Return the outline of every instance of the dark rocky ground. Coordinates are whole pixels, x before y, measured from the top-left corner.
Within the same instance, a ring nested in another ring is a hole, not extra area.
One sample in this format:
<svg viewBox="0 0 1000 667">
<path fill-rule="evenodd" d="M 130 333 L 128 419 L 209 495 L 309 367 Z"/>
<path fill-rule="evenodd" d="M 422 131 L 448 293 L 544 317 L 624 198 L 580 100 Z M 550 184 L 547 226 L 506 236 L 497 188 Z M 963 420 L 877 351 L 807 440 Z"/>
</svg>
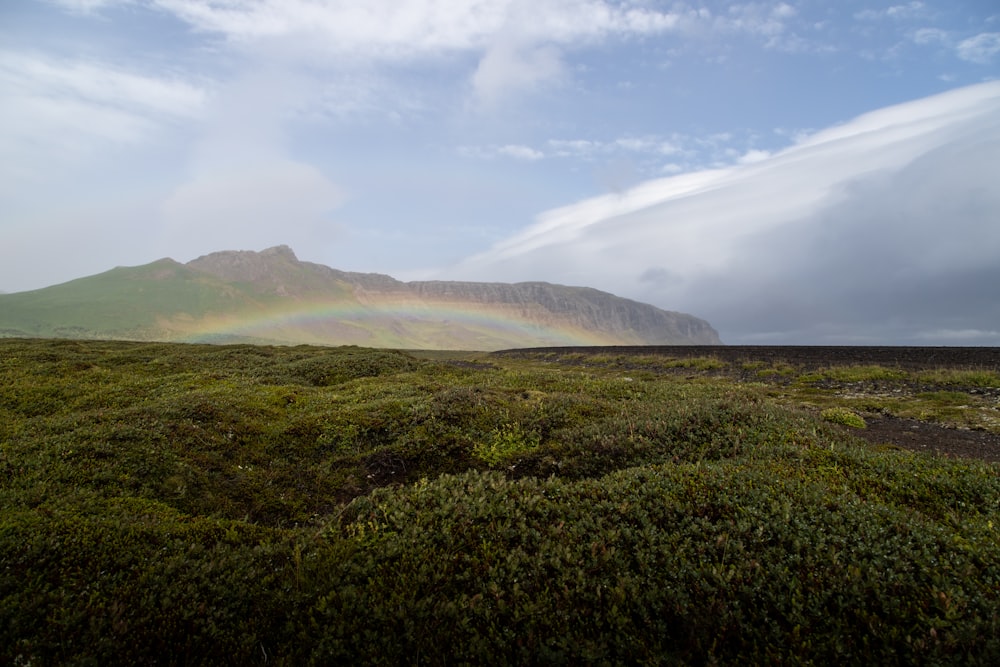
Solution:
<svg viewBox="0 0 1000 667">
<path fill-rule="evenodd" d="M 788 346 L 699 346 L 586 347 L 568 347 L 502 351 L 494 354 L 514 355 L 532 353 L 623 355 L 661 355 L 673 358 L 713 357 L 729 363 L 764 362 L 771 365 L 785 363 L 806 372 L 831 366 L 876 365 L 912 371 L 940 368 L 1000 370 L 1000 347 L 922 347 Z M 952 457 L 974 458 L 1000 463 L 1000 434 L 977 430 L 965 430 L 917 420 L 881 415 L 866 417 L 867 429 L 850 429 L 851 433 L 873 444 L 934 453 Z M 1000 397 L 1000 387 L 969 389 L 970 393 L 977 393 Z M 937 387 L 921 386 L 910 388 L 914 391 L 930 391 Z"/>
<path fill-rule="evenodd" d="M 852 429 L 854 434 L 873 444 L 890 445 L 917 451 L 933 452 L 947 456 L 977 458 L 992 462 L 1000 462 L 1000 435 L 985 431 L 956 429 L 911 419 L 903 419 L 887 416 L 871 418 L 866 416 L 867 428 L 862 430 Z"/>
<path fill-rule="evenodd" d="M 552 352 L 564 354 L 575 353 L 589 353 L 607 355 L 661 355 L 675 358 L 712 357 L 728 362 L 761 361 L 771 363 L 784 362 L 808 370 L 838 365 L 878 365 L 913 370 L 937 368 L 973 368 L 1000 369 L 1000 347 L 913 347 L 891 346 L 751 346 L 680 345 L 676 346 L 613 346 L 591 347 L 552 347 L 502 351 L 496 354 L 515 354 L 521 352 L 541 353 Z"/>
</svg>

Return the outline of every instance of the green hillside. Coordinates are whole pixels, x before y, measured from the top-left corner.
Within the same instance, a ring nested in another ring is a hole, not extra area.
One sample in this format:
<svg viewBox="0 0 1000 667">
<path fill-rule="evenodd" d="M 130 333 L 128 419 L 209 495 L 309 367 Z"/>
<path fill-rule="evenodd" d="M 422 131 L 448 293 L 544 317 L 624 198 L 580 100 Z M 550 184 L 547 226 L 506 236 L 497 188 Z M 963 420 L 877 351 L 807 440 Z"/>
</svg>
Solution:
<svg viewBox="0 0 1000 667">
<path fill-rule="evenodd" d="M 169 341 L 194 338 L 213 339 L 211 335 L 193 336 L 189 331 L 206 318 L 222 316 L 232 318 L 251 317 L 281 304 L 282 298 L 252 282 L 226 281 L 166 258 L 144 266 L 116 268 L 100 274 L 37 290 L 0 296 L 0 337 L 52 337 L 85 339 L 90 338 Z M 349 289 L 294 276 L 297 295 L 321 293 L 331 301 L 355 302 Z M 287 342 L 264 337 L 221 335 L 214 339 L 219 342 Z"/>
<path fill-rule="evenodd" d="M 996 464 L 941 458 L 866 444 L 840 423 L 860 419 L 833 384 L 838 373 L 728 364 L 712 358 L 633 360 L 570 354 L 507 356 L 405 353 L 357 348 L 219 346 L 76 341 L 0 340 L 0 653 L 1 664 L 925 664 L 992 665 L 1000 662 L 1000 472 Z M 928 402 L 924 393 L 934 388 L 934 378 L 893 370 L 893 410 Z M 967 405 L 989 413 L 982 388 L 1000 389 L 997 373 L 979 372 Z M 965 390 L 957 376 L 939 376 L 948 388 L 940 419 Z M 737 381 L 750 368 L 753 382 Z"/>
<path fill-rule="evenodd" d="M 4 334 L 46 337 L 87 337 L 152 338 L 170 335 L 160 323 L 164 318 L 181 315 L 197 318 L 222 309 L 246 307 L 249 298 L 246 293 L 188 269 L 172 260 L 165 259 L 144 266 L 136 267 L 119 267 L 104 273 L 37 290 L 0 296 L 0 329 Z"/>
</svg>

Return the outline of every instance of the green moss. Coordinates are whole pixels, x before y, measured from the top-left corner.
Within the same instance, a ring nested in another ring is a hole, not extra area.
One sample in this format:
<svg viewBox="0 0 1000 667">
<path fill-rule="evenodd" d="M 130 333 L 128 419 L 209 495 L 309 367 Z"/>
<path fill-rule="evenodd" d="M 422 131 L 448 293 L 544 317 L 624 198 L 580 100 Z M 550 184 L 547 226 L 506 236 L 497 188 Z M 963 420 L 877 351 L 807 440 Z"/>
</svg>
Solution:
<svg viewBox="0 0 1000 667">
<path fill-rule="evenodd" d="M 848 409 L 840 407 L 826 409 L 822 411 L 821 416 L 824 420 L 854 428 L 863 429 L 867 426 L 865 420 L 859 415 Z"/>
<path fill-rule="evenodd" d="M 935 369 L 928 371 L 922 371 L 917 374 L 918 379 L 923 382 L 946 385 L 969 387 L 983 387 L 996 388 L 1000 387 L 1000 373 L 994 370 L 978 369 Z"/>
</svg>

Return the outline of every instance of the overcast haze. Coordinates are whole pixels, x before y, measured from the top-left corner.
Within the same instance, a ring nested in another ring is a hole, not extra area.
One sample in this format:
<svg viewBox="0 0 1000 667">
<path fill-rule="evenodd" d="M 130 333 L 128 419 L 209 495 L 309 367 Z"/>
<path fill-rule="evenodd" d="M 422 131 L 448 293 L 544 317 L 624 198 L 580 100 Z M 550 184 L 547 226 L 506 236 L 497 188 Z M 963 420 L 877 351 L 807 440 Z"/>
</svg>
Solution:
<svg viewBox="0 0 1000 667">
<path fill-rule="evenodd" d="M 0 291 L 28 290 L 167 255 L 183 262 L 212 251 L 289 244 L 301 258 L 346 270 L 377 271 L 403 279 L 545 280 L 597 288 L 707 318 L 727 343 L 1000 345 L 1000 9 L 993 0 L 901 2 L 683 2 L 572 0 L 385 0 L 312 2 L 308 0 L 27 0 L 0 4 Z"/>
</svg>

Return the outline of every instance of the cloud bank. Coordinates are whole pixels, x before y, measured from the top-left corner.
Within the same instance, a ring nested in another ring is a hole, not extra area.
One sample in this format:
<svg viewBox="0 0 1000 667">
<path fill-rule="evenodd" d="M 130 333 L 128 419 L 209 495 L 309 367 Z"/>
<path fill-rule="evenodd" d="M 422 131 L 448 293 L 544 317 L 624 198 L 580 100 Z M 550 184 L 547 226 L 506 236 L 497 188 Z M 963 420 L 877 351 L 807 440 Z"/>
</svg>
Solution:
<svg viewBox="0 0 1000 667">
<path fill-rule="evenodd" d="M 822 344 L 1000 344 L 1000 193 L 995 172 L 1000 160 L 1000 82 L 990 82 L 875 111 L 804 138 L 790 148 L 740 165 L 646 182 L 622 194 L 599 197 L 541 214 L 533 226 L 449 271 L 449 277 L 486 280 L 540 280 L 589 285 L 708 318 L 727 343 Z"/>
</svg>

